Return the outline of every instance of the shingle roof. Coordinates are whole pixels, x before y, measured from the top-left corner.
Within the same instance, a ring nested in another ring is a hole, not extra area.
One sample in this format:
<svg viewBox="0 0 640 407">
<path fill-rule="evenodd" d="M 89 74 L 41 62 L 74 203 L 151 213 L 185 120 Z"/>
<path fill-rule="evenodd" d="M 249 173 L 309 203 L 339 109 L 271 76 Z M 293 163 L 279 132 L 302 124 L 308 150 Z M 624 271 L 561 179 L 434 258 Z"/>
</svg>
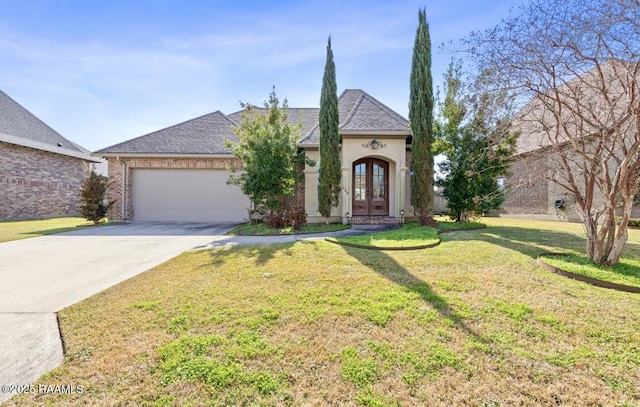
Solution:
<svg viewBox="0 0 640 407">
<path fill-rule="evenodd" d="M 288 121 L 293 124 L 302 123 L 302 127 L 301 132 L 303 136 L 309 133 L 317 124 L 318 120 L 319 108 L 288 108 Z M 237 124 L 239 124 L 244 110 L 229 114 L 228 117 Z M 266 108 L 254 108 L 257 112 L 266 113 Z"/>
<path fill-rule="evenodd" d="M 219 110 L 212 113 L 169 127 L 96 151 L 94 154 L 107 153 L 115 154 L 120 153 L 125 154 L 129 153 L 152 154 L 231 154 L 230 150 L 225 146 L 225 138 L 235 143 L 239 140 L 233 132 L 232 126 L 237 125 Z"/>
<path fill-rule="evenodd" d="M 340 121 L 339 128 L 341 132 L 391 131 L 410 132 L 408 121 L 403 117 L 362 90 L 356 89 L 347 89 L 340 95 L 338 104 Z M 303 138 L 302 143 L 307 144 L 315 144 L 319 143 L 319 130 L 316 125 L 313 130 Z"/>
<path fill-rule="evenodd" d="M 89 151 L 85 149 L 65 138 L 0 90 L 0 141 L 48 151 L 93 161 L 96 161 L 88 155 Z"/>
<path fill-rule="evenodd" d="M 93 155 L 108 154 L 231 154 L 230 150 L 225 147 L 224 140 L 237 141 L 237 137 L 233 132 L 232 127 L 240 123 L 243 111 L 239 111 L 226 116 L 221 111 L 216 112 L 194 119 L 130 140 L 96 151 Z M 392 110 L 361 90 L 345 90 L 339 98 L 340 131 L 404 131 L 409 132 L 408 121 Z M 288 112 L 288 120 L 292 123 L 302 123 L 300 144 L 318 144 L 318 108 L 290 108 Z M 266 108 L 254 108 L 259 112 L 266 113 Z"/>
</svg>

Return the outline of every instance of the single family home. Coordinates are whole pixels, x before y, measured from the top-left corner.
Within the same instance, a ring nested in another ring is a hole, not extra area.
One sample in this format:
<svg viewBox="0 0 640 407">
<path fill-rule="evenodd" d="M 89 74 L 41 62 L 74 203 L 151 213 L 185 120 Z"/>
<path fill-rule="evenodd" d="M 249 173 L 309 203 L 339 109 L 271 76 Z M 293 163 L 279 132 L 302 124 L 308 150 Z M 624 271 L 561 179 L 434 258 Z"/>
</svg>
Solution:
<svg viewBox="0 0 640 407">
<path fill-rule="evenodd" d="M 12 99 L 5 92 L 0 91 L 0 220 L 30 219 L 61 216 L 78 215 L 80 208 L 78 193 L 86 174 L 85 170 L 89 164 L 101 162 L 100 160 L 90 156 L 90 152 L 62 136 Z"/>
<path fill-rule="evenodd" d="M 228 167 L 241 165 L 225 144 L 225 140 L 238 141 L 232 129 L 239 124 L 242 112 L 226 115 L 219 110 L 97 151 L 92 155 L 108 159 L 108 172 L 111 183 L 109 197 L 116 200 L 109 213 L 109 218 L 117 220 L 152 221 L 238 222 L 248 221 L 250 202 L 237 186 L 227 185 L 229 174 Z M 398 222 L 402 217 L 413 216 L 410 200 L 411 133 L 406 119 L 362 90 L 348 89 L 339 96 L 339 104 L 342 174 L 342 192 L 339 204 L 331 213 L 331 221 L 377 223 Z M 318 108 L 297 108 L 289 107 L 289 121 L 301 124 L 302 132 L 299 145 L 310 159 L 319 160 Z M 303 179 L 296 188 L 297 203 L 304 206 L 310 223 L 327 221 L 318 213 L 317 183 L 319 170 L 317 166 L 305 166 Z"/>
</svg>

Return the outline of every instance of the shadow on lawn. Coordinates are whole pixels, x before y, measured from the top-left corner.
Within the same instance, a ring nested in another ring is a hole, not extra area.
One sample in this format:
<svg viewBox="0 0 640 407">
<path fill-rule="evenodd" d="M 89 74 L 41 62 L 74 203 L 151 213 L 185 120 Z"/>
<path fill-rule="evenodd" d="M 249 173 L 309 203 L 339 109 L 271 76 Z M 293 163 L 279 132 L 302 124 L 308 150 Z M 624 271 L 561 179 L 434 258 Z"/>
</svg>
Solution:
<svg viewBox="0 0 640 407">
<path fill-rule="evenodd" d="M 365 266 L 374 271 L 391 282 L 404 287 L 420 295 L 420 298 L 434 307 L 443 318 L 449 319 L 454 322 L 456 326 L 475 338 L 477 341 L 486 342 L 487 340 L 467 325 L 463 318 L 449 303 L 446 299 L 434 292 L 430 285 L 412 273 L 383 251 L 376 251 L 347 247 L 342 247 L 348 254 Z"/>
<path fill-rule="evenodd" d="M 483 241 L 512 250 L 514 250 L 534 259 L 540 254 L 546 252 L 559 252 L 571 251 L 581 254 L 586 254 L 586 237 L 562 231 L 543 229 L 539 230 L 527 228 L 494 226 L 474 231 L 461 231 L 450 234 L 441 235 L 442 241 Z M 627 241 L 623 256 L 629 258 L 640 259 L 640 245 Z"/>
<path fill-rule="evenodd" d="M 275 257 L 276 253 L 282 252 L 288 256 L 292 255 L 290 249 L 295 243 L 281 243 L 279 244 L 247 245 L 227 246 L 220 247 L 209 251 L 209 254 L 212 260 L 210 265 L 221 266 L 225 264 L 230 256 L 235 257 L 241 257 L 250 259 L 254 259 L 255 265 L 260 266 L 264 265 Z"/>
<path fill-rule="evenodd" d="M 62 233 L 71 231 L 75 231 L 92 227 L 96 226 L 92 224 L 80 225 L 75 226 L 54 228 L 55 229 L 46 229 L 34 231 L 26 231 L 18 235 L 26 238 L 37 236 L 41 236 Z"/>
<path fill-rule="evenodd" d="M 474 231 L 461 231 L 441 236 L 443 242 L 450 241 L 484 241 L 501 247 L 519 252 L 527 256 L 535 259 L 540 254 L 544 252 L 555 251 L 567 251 L 584 252 L 586 246 L 586 242 L 585 238 L 569 233 L 551 230 L 538 230 L 525 228 L 494 226 L 483 229 Z"/>
</svg>

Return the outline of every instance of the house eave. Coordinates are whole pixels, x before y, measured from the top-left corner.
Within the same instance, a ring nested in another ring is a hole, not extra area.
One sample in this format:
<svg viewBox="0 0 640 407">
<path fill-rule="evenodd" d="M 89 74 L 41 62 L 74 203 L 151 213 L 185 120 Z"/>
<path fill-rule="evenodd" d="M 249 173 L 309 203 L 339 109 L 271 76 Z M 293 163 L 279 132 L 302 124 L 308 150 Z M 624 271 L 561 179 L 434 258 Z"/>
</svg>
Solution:
<svg viewBox="0 0 640 407">
<path fill-rule="evenodd" d="M 92 158 L 91 154 L 87 154 L 62 147 L 55 146 L 44 143 L 15 136 L 0 132 L 0 142 L 4 142 L 6 143 L 39 150 L 53 153 L 75 158 L 95 163 L 100 163 L 100 160 Z"/>
<path fill-rule="evenodd" d="M 317 143 L 301 143 L 297 146 L 299 146 L 299 148 L 308 149 L 317 149 L 319 148 L 319 144 Z"/>
<path fill-rule="evenodd" d="M 411 132 L 407 130 L 345 130 L 341 130 L 340 133 L 341 136 L 366 137 L 376 136 L 381 137 L 392 137 L 396 138 L 403 137 L 407 137 L 411 135 Z"/>
<path fill-rule="evenodd" d="M 93 152 L 90 156 L 109 158 L 214 158 L 212 159 L 221 158 L 236 158 L 232 153 L 224 154 L 220 153 L 216 154 L 201 154 L 191 153 L 187 154 L 181 153 L 124 153 L 102 152 Z"/>
</svg>

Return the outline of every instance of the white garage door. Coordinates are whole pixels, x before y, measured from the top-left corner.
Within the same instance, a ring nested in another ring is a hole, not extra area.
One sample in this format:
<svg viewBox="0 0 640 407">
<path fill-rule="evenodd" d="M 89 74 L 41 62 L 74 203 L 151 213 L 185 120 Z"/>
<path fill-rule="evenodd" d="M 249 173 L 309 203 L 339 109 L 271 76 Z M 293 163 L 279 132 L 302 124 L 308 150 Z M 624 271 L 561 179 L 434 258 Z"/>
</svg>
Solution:
<svg viewBox="0 0 640 407">
<path fill-rule="evenodd" d="M 248 217 L 249 200 L 241 191 L 239 187 L 225 184 L 230 172 L 225 170 L 189 169 L 133 169 L 133 219 L 137 221 L 184 221 L 207 222 L 231 222 L 246 221 Z"/>
</svg>

